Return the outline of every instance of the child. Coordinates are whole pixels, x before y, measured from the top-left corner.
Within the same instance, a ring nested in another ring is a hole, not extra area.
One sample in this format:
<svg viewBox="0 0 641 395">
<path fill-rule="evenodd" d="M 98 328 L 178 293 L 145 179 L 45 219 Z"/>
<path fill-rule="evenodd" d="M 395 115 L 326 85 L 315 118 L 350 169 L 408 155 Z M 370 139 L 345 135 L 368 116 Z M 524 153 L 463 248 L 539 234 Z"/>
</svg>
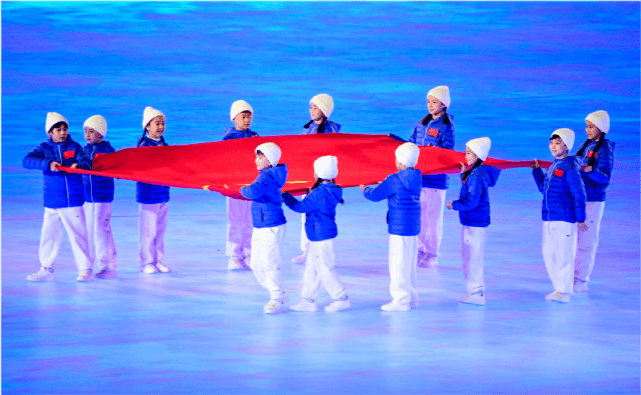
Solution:
<svg viewBox="0 0 641 395">
<path fill-rule="evenodd" d="M 316 182 L 307 195 L 301 202 L 288 193 L 283 193 L 283 198 L 286 205 L 295 212 L 306 213 L 305 228 L 307 237 L 310 241 L 307 259 L 303 277 L 303 287 L 301 293 L 302 300 L 297 304 L 290 306 L 290 309 L 297 311 L 317 311 L 317 305 L 316 301 L 321 284 L 331 297 L 332 302 L 323 309 L 328 312 L 334 312 L 346 309 L 351 306 L 344 286 L 340 281 L 335 269 L 335 258 L 333 246 L 333 240 L 337 235 L 337 228 L 335 220 L 337 203 L 342 203 L 342 188 L 335 184 L 334 180 L 338 173 L 336 156 L 324 156 L 317 159 L 314 163 L 314 175 Z"/>
<path fill-rule="evenodd" d="M 46 118 L 45 131 L 50 136 L 48 140 L 40 144 L 23 158 L 23 166 L 28 169 L 38 169 L 43 171 L 44 193 L 44 202 L 45 210 L 39 250 L 39 256 L 41 267 L 39 271 L 26 277 L 30 281 L 38 282 L 45 281 L 55 281 L 54 264 L 60 248 L 63 227 L 67 232 L 79 273 L 76 281 L 81 282 L 93 280 L 92 263 L 89 254 L 85 218 L 82 206 L 84 202 L 82 176 L 57 170 L 59 165 L 74 168 L 91 169 L 91 162 L 84 154 L 81 146 L 71 138 L 68 132 L 68 121 L 59 113 L 49 112 Z"/>
<path fill-rule="evenodd" d="M 256 166 L 260 173 L 254 182 L 248 186 L 241 187 L 241 195 L 252 200 L 251 206 L 253 229 L 251 241 L 251 249 L 250 266 L 258 282 L 270 292 L 270 299 L 264 307 L 264 312 L 268 314 L 275 314 L 284 311 L 284 304 L 289 299 L 284 290 L 281 271 L 282 247 L 282 241 L 284 237 L 286 220 L 281 206 L 283 201 L 281 189 L 285 184 L 287 177 L 287 166 L 283 164 L 278 164 L 281 156 L 281 150 L 276 144 L 267 142 L 260 145 L 255 149 L 256 159 Z"/>
<path fill-rule="evenodd" d="M 487 158 L 491 145 L 491 141 L 487 136 L 468 141 L 466 145 L 466 156 L 467 167 L 463 163 L 461 176 L 462 184 L 458 200 L 447 203 L 447 209 L 459 211 L 459 218 L 462 225 L 461 239 L 462 245 L 462 266 L 466 284 L 467 294 L 459 298 L 459 302 L 477 305 L 485 305 L 484 262 L 484 251 L 487 238 L 487 228 L 490 223 L 490 212 L 489 193 L 488 189 L 496 184 L 500 171 L 499 169 L 481 164 Z"/>
<path fill-rule="evenodd" d="M 437 259 L 442 238 L 443 228 L 443 215 L 446 192 L 448 185 L 448 175 L 422 175 L 422 188 L 420 201 L 421 205 L 421 231 L 418 237 L 418 265 L 422 267 L 433 267 L 438 265 Z M 455 142 L 455 130 L 453 122 L 453 116 L 447 112 L 451 102 L 449 88 L 445 86 L 437 86 L 429 91 L 427 95 L 427 105 L 429 112 L 416 126 L 408 140 L 420 146 L 434 146 L 453 150 Z"/>
<path fill-rule="evenodd" d="M 408 142 L 399 146 L 395 152 L 397 172 L 388 176 L 384 181 L 375 187 L 367 187 L 360 185 L 361 190 L 366 198 L 372 201 L 379 201 L 387 198 L 389 210 L 387 217 L 389 235 L 389 253 L 390 291 L 393 300 L 380 308 L 385 311 L 408 311 L 412 308 L 418 308 L 418 296 L 416 275 L 417 257 L 417 236 L 420 231 L 421 224 L 420 220 L 421 212 L 420 202 L 421 186 L 421 172 L 414 167 L 418 161 L 420 150 L 415 144 Z"/>
<path fill-rule="evenodd" d="M 117 277 L 117 270 L 118 266 L 116 249 L 111 229 L 112 203 L 114 196 L 114 182 L 113 178 L 90 175 L 83 175 L 84 193 L 85 204 L 84 209 L 87 222 L 87 227 L 90 251 L 90 255 L 95 259 L 98 270 L 96 277 L 104 279 Z M 114 152 L 115 150 L 108 141 L 103 141 L 107 133 L 107 124 L 105 118 L 100 115 L 94 115 L 86 120 L 84 124 L 84 134 L 87 144 L 84 148 L 84 152 L 88 159 L 92 160 L 101 155 Z"/>
<path fill-rule="evenodd" d="M 168 204 L 170 197 L 170 188 L 166 186 L 156 185 L 137 182 L 136 187 L 136 200 L 139 204 L 139 262 L 142 272 L 146 274 L 161 273 L 168 273 L 172 270 L 163 262 L 165 254 L 164 243 L 164 236 L 167 224 Z M 167 145 L 163 137 L 165 129 L 165 117 L 163 113 L 149 106 L 144 109 L 142 125 L 144 129 L 143 134 L 138 143 L 138 147 Z"/>
<path fill-rule="evenodd" d="M 605 111 L 597 111 L 588 115 L 585 120 L 588 139 L 581 147 L 576 155 L 581 165 L 581 174 L 585 187 L 587 197 L 586 212 L 586 221 L 589 225 L 588 231 L 579 230 L 578 234 L 577 251 L 575 263 L 574 292 L 586 292 L 588 289 L 587 285 L 594 266 L 595 256 L 599 240 L 600 224 L 604 210 L 606 195 L 605 190 L 609 184 L 613 165 L 613 152 L 616 144 L 604 137 L 609 132 L 610 124 L 609 114 Z"/>
<path fill-rule="evenodd" d="M 542 250 L 546 268 L 555 290 L 546 296 L 546 300 L 564 303 L 570 302 L 570 296 L 573 292 L 573 283 L 574 265 L 577 242 L 577 228 L 583 231 L 588 229 L 585 223 L 586 213 L 586 195 L 584 185 L 579 172 L 579 166 L 574 156 L 567 156 L 574 143 L 575 135 L 573 131 L 564 127 L 553 132 L 550 139 L 550 151 L 555 158 L 553 163 L 545 175 L 535 158 L 532 166 L 534 179 L 540 191 L 543 195 L 542 210 L 543 230 L 543 242 Z"/>
<path fill-rule="evenodd" d="M 342 126 L 328 119 L 333 111 L 334 107 L 334 102 L 332 96 L 323 93 L 315 96 L 310 100 L 310 107 L 309 109 L 311 120 L 304 125 L 303 134 L 339 133 Z M 302 226 L 301 227 L 301 248 L 302 254 L 293 258 L 292 262 L 296 264 L 304 264 L 309 250 L 309 240 L 306 235 L 305 228 L 305 213 L 301 217 Z"/>
<path fill-rule="evenodd" d="M 251 270 L 247 264 L 250 259 L 250 246 L 252 230 L 251 202 L 246 200 L 231 198 L 227 197 L 227 215 L 228 219 L 226 249 L 226 254 L 228 257 L 228 270 Z M 257 133 L 249 129 L 251 125 L 253 116 L 253 109 L 245 100 L 237 100 L 232 104 L 230 112 L 230 119 L 234 123 L 234 127 L 228 127 L 225 132 L 223 139 L 224 140 L 252 137 L 258 136 Z"/>
</svg>

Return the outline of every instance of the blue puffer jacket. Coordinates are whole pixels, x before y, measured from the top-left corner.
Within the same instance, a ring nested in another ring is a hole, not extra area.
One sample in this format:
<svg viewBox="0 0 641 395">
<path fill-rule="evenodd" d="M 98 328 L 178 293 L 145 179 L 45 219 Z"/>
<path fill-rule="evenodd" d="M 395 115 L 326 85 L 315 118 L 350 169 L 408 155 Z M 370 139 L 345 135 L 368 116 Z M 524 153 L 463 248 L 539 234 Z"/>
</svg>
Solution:
<svg viewBox="0 0 641 395">
<path fill-rule="evenodd" d="M 82 176 L 84 185 L 84 198 L 86 202 L 95 203 L 105 203 L 112 202 L 114 197 L 114 178 L 83 174 Z M 105 154 L 115 152 L 115 150 L 108 141 L 102 141 L 97 144 L 86 144 L 84 147 L 84 153 L 92 162 L 95 157 Z"/>
<path fill-rule="evenodd" d="M 150 204 L 165 203 L 170 200 L 170 187 L 166 186 L 150 184 L 140 182 L 136 182 L 136 202 L 143 204 Z M 145 136 L 139 146 L 157 146 L 166 145 L 162 141 L 157 141 Z"/>
<path fill-rule="evenodd" d="M 556 159 L 548 170 L 546 175 L 540 167 L 533 170 L 533 176 L 541 193 L 543 193 L 542 212 L 542 221 L 562 221 L 571 223 L 580 222 L 584 222 L 586 217 L 586 195 L 584 185 L 579 173 L 579 165 L 575 156 L 569 156 L 562 159 Z"/>
<path fill-rule="evenodd" d="M 321 133 L 340 133 L 341 125 L 333 122 L 327 119 L 325 119 L 323 130 Z M 318 129 L 320 125 L 312 121 L 311 121 L 304 126 L 303 135 L 311 134 L 318 134 Z"/>
<path fill-rule="evenodd" d="M 226 140 L 242 138 L 254 137 L 258 136 L 258 134 L 250 129 L 248 129 L 245 131 L 240 131 L 238 130 L 234 127 L 228 127 L 225 131 L 225 133 L 222 140 Z"/>
<path fill-rule="evenodd" d="M 337 235 L 337 226 L 335 220 L 337 204 L 342 200 L 342 188 L 331 182 L 321 184 L 310 192 L 301 202 L 288 193 L 283 193 L 283 198 L 286 205 L 295 212 L 302 213 L 306 213 L 305 220 L 305 228 L 308 239 L 312 241 L 321 241 L 335 238 Z"/>
<path fill-rule="evenodd" d="M 23 158 L 23 166 L 28 169 L 37 169 L 43 171 L 44 206 L 51 209 L 82 206 L 84 202 L 82 175 L 49 170 L 50 163 L 54 161 L 68 167 L 76 163 L 80 169 L 92 169 L 91 161 L 86 157 L 80 144 L 76 143 L 69 134 L 67 138 L 63 143 L 55 143 L 51 138 L 40 144 Z"/>
<path fill-rule="evenodd" d="M 281 192 L 281 188 L 285 185 L 287 177 L 287 165 L 280 164 L 275 167 L 270 167 L 261 171 L 256 179 L 251 185 L 242 187 L 240 191 L 242 196 L 252 200 L 251 207 L 253 228 L 275 227 L 286 223 L 286 219 L 283 212 L 282 206 L 283 200 Z"/>
<path fill-rule="evenodd" d="M 587 201 L 606 201 L 606 189 L 609 184 L 613 167 L 615 143 L 605 138 L 596 155 L 594 165 L 591 172 L 585 172 L 581 169 L 581 174 L 585 187 L 587 197 Z M 584 149 L 582 157 L 579 157 L 579 162 L 582 168 L 588 166 L 588 162 L 591 156 L 595 155 L 594 150 L 598 142 L 599 141 L 589 141 Z"/>
<path fill-rule="evenodd" d="M 374 187 L 367 187 L 363 192 L 365 197 L 372 201 L 378 201 L 388 198 L 388 212 L 387 216 L 388 232 L 391 234 L 403 236 L 417 236 L 420 232 L 420 219 L 421 209 L 420 205 L 421 183 L 421 172 L 413 168 L 409 168 L 390 175 L 381 183 Z"/>
<path fill-rule="evenodd" d="M 499 169 L 485 165 L 481 165 L 473 170 L 462 184 L 458 200 L 452 202 L 452 209 L 459 211 L 459 218 L 462 225 L 474 227 L 487 227 L 490 223 L 490 214 L 489 187 L 495 186 L 500 173 Z"/>
<path fill-rule="evenodd" d="M 454 149 L 455 141 L 455 128 L 453 122 L 453 116 L 448 113 L 434 120 L 430 114 L 423 118 L 416 126 L 408 141 L 420 146 L 434 146 L 449 149 Z M 422 185 L 424 188 L 447 189 L 449 177 L 444 174 L 437 175 L 422 175 Z"/>
</svg>

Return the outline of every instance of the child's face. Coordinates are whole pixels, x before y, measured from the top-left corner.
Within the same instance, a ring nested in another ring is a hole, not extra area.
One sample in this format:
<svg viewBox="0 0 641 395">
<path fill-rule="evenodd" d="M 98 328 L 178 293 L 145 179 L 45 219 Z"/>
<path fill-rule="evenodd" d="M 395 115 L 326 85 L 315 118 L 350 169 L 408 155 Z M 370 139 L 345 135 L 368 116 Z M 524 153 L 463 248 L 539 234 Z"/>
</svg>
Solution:
<svg viewBox="0 0 641 395">
<path fill-rule="evenodd" d="M 550 142 L 549 147 L 552 154 L 555 158 L 559 158 L 559 159 L 567 157 L 568 151 L 566 144 L 561 140 L 563 139 L 556 137 L 558 138 L 551 139 Z"/>
<path fill-rule="evenodd" d="M 89 144 L 96 144 L 101 142 L 103 138 L 103 136 L 98 132 L 94 129 L 89 127 L 85 127 L 84 130 L 84 136 L 86 140 Z"/>
<path fill-rule="evenodd" d="M 442 102 L 435 97 L 430 95 L 431 96 L 428 96 L 427 106 L 430 114 L 434 116 L 439 114 L 444 111 L 445 107 Z"/>
<path fill-rule="evenodd" d="M 48 133 L 49 135 L 55 143 L 60 143 L 66 141 L 66 140 L 68 136 L 68 127 L 66 124 L 62 124 L 62 125 L 58 127 L 52 128 L 50 132 Z"/>
<path fill-rule="evenodd" d="M 265 155 L 261 153 L 257 153 L 256 156 L 255 162 L 258 170 L 260 171 L 270 167 L 272 165 L 271 164 Z"/>
<path fill-rule="evenodd" d="M 150 121 L 146 128 L 149 137 L 157 140 L 161 138 L 164 133 L 165 129 L 165 118 L 162 116 L 157 116 Z"/>
<path fill-rule="evenodd" d="M 236 129 L 240 131 L 244 131 L 248 130 L 252 122 L 253 113 L 249 112 L 250 111 L 245 111 L 240 113 L 233 119 L 233 122 Z"/>
<path fill-rule="evenodd" d="M 465 155 L 466 161 L 468 166 L 472 166 L 479 158 L 478 157 L 470 148 L 466 146 L 466 150 Z"/>
<path fill-rule="evenodd" d="M 588 136 L 588 139 L 591 140 L 595 141 L 599 139 L 602 132 L 600 130 L 595 124 L 587 120 L 586 121 L 586 132 Z"/>
<path fill-rule="evenodd" d="M 313 121 L 321 122 L 324 117 L 324 115 L 318 106 L 317 107 L 314 103 L 310 103 L 310 116 Z"/>
</svg>

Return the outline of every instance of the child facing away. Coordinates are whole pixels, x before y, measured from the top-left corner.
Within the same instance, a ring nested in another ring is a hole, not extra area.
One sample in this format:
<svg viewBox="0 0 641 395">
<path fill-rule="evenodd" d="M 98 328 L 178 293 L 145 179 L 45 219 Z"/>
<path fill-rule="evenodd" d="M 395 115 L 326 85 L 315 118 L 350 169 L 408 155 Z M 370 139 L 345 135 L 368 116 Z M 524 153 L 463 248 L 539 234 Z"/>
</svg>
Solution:
<svg viewBox="0 0 641 395">
<path fill-rule="evenodd" d="M 117 277 L 118 262 L 116 249 L 111 228 L 112 204 L 114 197 L 114 178 L 83 174 L 84 194 L 85 202 L 83 206 L 87 223 L 88 241 L 89 249 L 92 262 L 95 261 L 98 271 L 94 276 L 104 279 Z M 84 123 L 84 136 L 87 143 L 84 148 L 84 152 L 87 158 L 92 161 L 98 156 L 114 152 L 116 151 L 108 141 L 103 140 L 107 134 L 107 121 L 100 115 L 95 115 L 88 118 Z"/>
<path fill-rule="evenodd" d="M 446 193 L 448 186 L 448 175 L 422 175 L 421 206 L 421 229 L 418 239 L 418 265 L 422 267 L 433 267 L 438 265 L 438 258 L 443 231 L 443 216 Z M 429 91 L 427 95 L 427 107 L 429 112 L 415 127 L 410 137 L 409 141 L 421 146 L 432 146 L 450 149 L 454 149 L 455 139 L 455 129 L 452 115 L 447 112 L 451 103 L 450 92 L 448 86 L 437 86 Z"/>
<path fill-rule="evenodd" d="M 420 231 L 421 223 L 420 217 L 421 213 L 420 199 L 421 189 L 421 172 L 414 168 L 418 161 L 420 150 L 415 144 L 408 142 L 399 146 L 395 152 L 397 172 L 390 175 L 381 183 L 373 188 L 360 185 L 360 189 L 366 198 L 372 201 L 378 201 L 388 199 L 388 213 L 387 218 L 389 237 L 389 261 L 391 302 L 380 306 L 383 311 L 408 311 L 412 308 L 418 308 L 418 294 L 416 274 L 417 258 L 417 237 Z"/>
<path fill-rule="evenodd" d="M 587 284 L 590 278 L 594 265 L 596 252 L 599 241 L 600 226 L 604 210 L 606 197 L 606 189 L 609 184 L 613 167 L 615 143 L 605 138 L 610 128 L 610 118 L 606 111 L 601 110 L 589 114 L 585 120 L 588 138 L 578 151 L 576 155 L 581 165 L 581 176 L 584 183 L 587 197 L 586 210 L 586 221 L 588 229 L 578 231 L 577 251 L 575 260 L 574 287 L 574 292 L 586 292 L 588 288 Z"/>
<path fill-rule="evenodd" d="M 259 174 L 255 181 L 248 186 L 241 187 L 240 193 L 246 198 L 252 200 L 251 207 L 253 229 L 251 243 L 250 267 L 261 286 L 269 291 L 270 299 L 264 307 L 264 312 L 268 314 L 276 314 L 284 311 L 284 305 L 289 299 L 284 290 L 281 268 L 282 256 L 282 243 L 286 228 L 286 220 L 282 207 L 283 200 L 281 190 L 287 179 L 287 165 L 278 163 L 282 154 L 280 149 L 275 143 L 268 142 L 260 145 L 255 149 L 256 157 L 255 161 Z"/>
<path fill-rule="evenodd" d="M 341 125 L 329 120 L 329 118 L 334 109 L 334 103 L 333 98 L 329 94 L 321 93 L 311 98 L 309 105 L 309 111 L 311 120 L 304 125 L 303 135 L 329 133 L 340 133 Z M 294 264 L 304 264 L 309 250 L 309 240 L 307 237 L 305 229 L 305 214 L 301 215 L 301 242 L 300 246 L 302 254 L 291 259 Z"/>
<path fill-rule="evenodd" d="M 459 217 L 462 227 L 461 237 L 462 251 L 462 267 L 466 285 L 467 294 L 459 298 L 459 302 L 477 305 L 485 305 L 484 262 L 484 254 L 487 237 L 487 229 L 490 224 L 490 214 L 489 187 L 495 186 L 500 172 L 498 168 L 482 165 L 487 158 L 491 145 L 491 141 L 487 136 L 467 141 L 465 158 L 468 165 L 462 164 L 461 178 L 462 184 L 458 200 L 447 203 L 447 209 L 459 211 Z"/>
<path fill-rule="evenodd" d="M 68 133 L 69 123 L 60 113 L 48 112 L 46 119 L 45 130 L 49 137 L 47 141 L 40 144 L 24 157 L 23 166 L 28 169 L 43 170 L 44 196 L 45 209 L 39 249 L 40 270 L 26 278 L 33 282 L 55 281 L 54 266 L 59 251 L 64 227 L 68 235 L 78 272 L 77 282 L 93 281 L 92 261 L 89 255 L 85 217 L 82 207 L 84 203 L 82 175 L 57 170 L 59 166 L 86 169 L 92 169 L 91 161 L 86 157 L 80 144 L 74 141 Z"/>
<path fill-rule="evenodd" d="M 328 312 L 335 312 L 349 308 L 351 304 L 346 293 L 345 287 L 338 277 L 335 267 L 335 258 L 333 242 L 338 233 L 335 220 L 337 203 L 343 203 L 342 194 L 342 188 L 336 184 L 334 180 L 338 174 L 337 158 L 333 156 L 324 156 L 314 160 L 314 175 L 316 182 L 301 202 L 288 193 L 283 194 L 284 203 L 295 212 L 306 214 L 305 225 L 306 236 L 310 240 L 308 253 L 303 276 L 303 284 L 300 302 L 290 306 L 290 310 L 314 312 L 318 310 L 316 301 L 322 284 L 333 301 L 323 309 Z"/>
<path fill-rule="evenodd" d="M 139 263 L 141 272 L 146 274 L 163 273 L 168 273 L 172 270 L 164 263 L 165 252 L 164 243 L 164 235 L 167 227 L 168 205 L 170 198 L 170 187 L 136 182 L 136 200 L 139 204 Z M 165 115 L 160 111 L 148 106 L 144 109 L 142 125 L 143 133 L 137 144 L 138 147 L 168 145 L 165 141 L 163 136 L 165 131 Z"/>
<path fill-rule="evenodd" d="M 577 243 L 577 228 L 583 231 L 587 230 L 586 220 L 586 195 L 584 185 L 580 175 L 580 168 L 575 156 L 567 156 L 574 143 L 575 135 L 571 129 L 563 128 L 554 131 L 550 138 L 549 148 L 555 159 L 545 175 L 535 159 L 532 165 L 534 179 L 540 191 L 543 195 L 542 208 L 543 232 L 542 249 L 546 268 L 555 290 L 546 296 L 546 300 L 564 303 L 569 302 L 573 289 L 574 266 Z"/>
<path fill-rule="evenodd" d="M 236 199 L 227 197 L 227 216 L 228 220 L 226 246 L 226 254 L 228 258 L 228 270 L 250 270 L 248 264 L 250 260 L 252 227 L 251 202 L 243 199 Z M 250 129 L 253 117 L 253 110 L 249 103 L 243 100 L 238 100 L 232 103 L 230 114 L 230 118 L 235 126 L 226 128 L 223 140 L 237 139 L 242 138 L 255 137 L 259 135 Z"/>
</svg>

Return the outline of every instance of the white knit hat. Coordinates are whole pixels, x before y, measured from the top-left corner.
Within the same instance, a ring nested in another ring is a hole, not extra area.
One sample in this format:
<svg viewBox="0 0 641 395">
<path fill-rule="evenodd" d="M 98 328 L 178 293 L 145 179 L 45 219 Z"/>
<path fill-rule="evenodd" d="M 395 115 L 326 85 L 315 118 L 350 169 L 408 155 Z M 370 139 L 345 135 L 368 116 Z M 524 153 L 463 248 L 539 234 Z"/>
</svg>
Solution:
<svg viewBox="0 0 641 395">
<path fill-rule="evenodd" d="M 88 118 L 83 124 L 83 128 L 88 127 L 93 129 L 102 135 L 103 138 L 105 138 L 107 134 L 107 123 L 104 117 L 100 115 L 95 115 Z"/>
<path fill-rule="evenodd" d="M 46 133 L 49 133 L 50 129 L 56 124 L 60 122 L 63 122 L 67 124 L 68 128 L 69 124 L 66 118 L 60 114 L 55 112 L 49 112 L 47 114 L 45 128 Z"/>
<path fill-rule="evenodd" d="M 280 160 L 281 154 L 281 149 L 274 143 L 268 142 L 260 145 L 256 147 L 255 152 L 257 153 L 258 151 L 262 152 L 269 161 L 272 166 L 276 166 Z"/>
<path fill-rule="evenodd" d="M 325 156 L 317 158 L 314 163 L 314 170 L 317 176 L 322 179 L 327 180 L 331 180 L 335 178 L 338 174 L 338 169 L 337 164 L 338 162 L 337 157 L 328 155 L 329 156 Z"/>
<path fill-rule="evenodd" d="M 585 120 L 591 122 L 598 127 L 600 131 L 604 133 L 608 133 L 610 128 L 610 120 L 609 116 L 607 112 L 603 110 L 598 110 L 600 111 L 593 112 L 588 115 Z"/>
<path fill-rule="evenodd" d="M 489 153 L 491 146 L 491 142 L 490 138 L 486 137 L 479 138 L 473 139 L 467 142 L 466 145 L 477 157 L 483 161 L 485 161 Z"/>
<path fill-rule="evenodd" d="M 406 142 L 401 145 L 396 149 L 395 154 L 396 160 L 403 165 L 409 167 L 413 167 L 417 164 L 420 152 L 419 147 L 415 144 L 410 142 Z"/>
<path fill-rule="evenodd" d="M 312 103 L 316 105 L 322 112 L 326 118 L 329 118 L 334 108 L 334 102 L 332 96 L 327 94 L 323 93 L 315 96 L 310 100 L 310 104 Z"/>
<path fill-rule="evenodd" d="M 432 96 L 436 98 L 443 103 L 444 106 L 449 108 L 450 106 L 451 100 L 450 96 L 449 87 L 447 86 L 438 86 L 434 88 L 433 88 L 428 92 L 427 97 Z"/>
<path fill-rule="evenodd" d="M 575 132 L 568 128 L 562 128 L 554 131 L 550 136 L 557 135 L 560 137 L 567 147 L 569 152 L 570 151 L 572 150 L 575 139 Z"/>
<path fill-rule="evenodd" d="M 236 116 L 241 113 L 245 111 L 247 111 L 253 114 L 253 110 L 250 104 L 244 100 L 238 100 L 234 102 L 233 101 L 230 112 L 230 118 L 232 122 Z"/>
<path fill-rule="evenodd" d="M 158 116 L 162 116 L 165 117 L 163 113 L 149 106 L 148 106 L 144 109 L 142 125 L 144 129 L 148 125 L 151 120 Z"/>
</svg>

